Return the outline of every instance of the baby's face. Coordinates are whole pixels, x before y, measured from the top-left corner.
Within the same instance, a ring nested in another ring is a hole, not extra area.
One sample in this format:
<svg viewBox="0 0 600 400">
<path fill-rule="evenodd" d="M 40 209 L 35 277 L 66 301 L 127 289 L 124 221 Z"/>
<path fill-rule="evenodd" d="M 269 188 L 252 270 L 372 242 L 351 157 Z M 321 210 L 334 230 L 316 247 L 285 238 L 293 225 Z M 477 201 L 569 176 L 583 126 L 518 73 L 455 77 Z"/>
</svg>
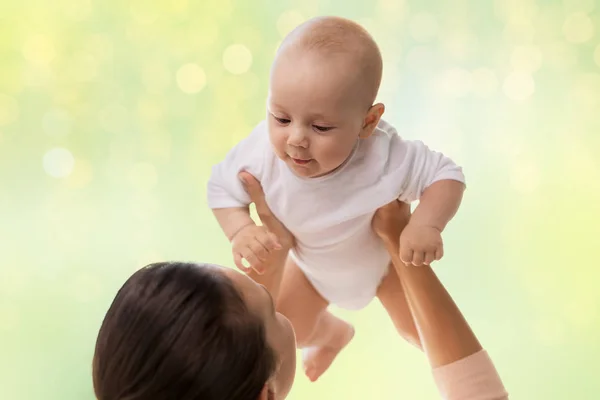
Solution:
<svg viewBox="0 0 600 400">
<path fill-rule="evenodd" d="M 361 133 L 367 110 L 361 109 L 362 101 L 357 101 L 356 78 L 355 69 L 340 60 L 325 60 L 317 55 L 306 54 L 293 56 L 280 57 L 275 63 L 272 70 L 267 107 L 267 115 L 269 135 L 275 152 L 299 177 L 316 177 L 325 175 L 338 168 L 350 155 Z"/>
</svg>

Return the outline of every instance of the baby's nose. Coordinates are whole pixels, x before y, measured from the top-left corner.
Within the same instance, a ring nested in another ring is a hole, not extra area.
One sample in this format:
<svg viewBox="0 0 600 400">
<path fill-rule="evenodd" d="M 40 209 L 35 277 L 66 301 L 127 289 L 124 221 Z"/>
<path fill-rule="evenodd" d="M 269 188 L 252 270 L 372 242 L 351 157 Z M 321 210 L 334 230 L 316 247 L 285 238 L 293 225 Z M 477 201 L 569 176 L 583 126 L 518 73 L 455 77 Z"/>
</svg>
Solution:
<svg viewBox="0 0 600 400">
<path fill-rule="evenodd" d="M 295 129 L 293 129 L 288 139 L 288 144 L 299 147 L 306 147 L 308 143 L 306 134 L 304 133 L 303 129 L 299 128 Z"/>
</svg>

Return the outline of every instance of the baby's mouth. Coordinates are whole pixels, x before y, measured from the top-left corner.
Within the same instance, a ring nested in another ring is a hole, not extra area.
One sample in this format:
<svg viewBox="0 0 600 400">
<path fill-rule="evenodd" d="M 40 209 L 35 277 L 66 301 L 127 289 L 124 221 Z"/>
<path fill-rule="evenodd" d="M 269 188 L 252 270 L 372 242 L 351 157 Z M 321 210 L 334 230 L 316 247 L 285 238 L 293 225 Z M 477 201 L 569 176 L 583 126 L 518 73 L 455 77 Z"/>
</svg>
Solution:
<svg viewBox="0 0 600 400">
<path fill-rule="evenodd" d="M 300 159 L 291 157 L 292 160 L 295 164 L 300 165 L 305 165 L 309 164 L 312 160 L 313 159 Z"/>
</svg>

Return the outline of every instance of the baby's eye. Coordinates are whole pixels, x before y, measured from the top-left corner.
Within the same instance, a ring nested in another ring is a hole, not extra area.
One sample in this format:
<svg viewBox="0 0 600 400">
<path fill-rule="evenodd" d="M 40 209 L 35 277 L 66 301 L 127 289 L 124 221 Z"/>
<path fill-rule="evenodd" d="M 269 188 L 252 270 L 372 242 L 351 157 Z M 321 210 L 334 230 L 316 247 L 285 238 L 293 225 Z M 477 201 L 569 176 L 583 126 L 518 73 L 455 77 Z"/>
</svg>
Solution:
<svg viewBox="0 0 600 400">
<path fill-rule="evenodd" d="M 332 127 L 326 127 L 314 125 L 313 127 L 317 130 L 321 132 L 325 132 L 329 131 L 333 129 Z"/>
<path fill-rule="evenodd" d="M 290 120 L 285 118 L 279 118 L 275 116 L 273 116 L 276 121 L 281 124 L 285 125 L 290 123 Z"/>
</svg>

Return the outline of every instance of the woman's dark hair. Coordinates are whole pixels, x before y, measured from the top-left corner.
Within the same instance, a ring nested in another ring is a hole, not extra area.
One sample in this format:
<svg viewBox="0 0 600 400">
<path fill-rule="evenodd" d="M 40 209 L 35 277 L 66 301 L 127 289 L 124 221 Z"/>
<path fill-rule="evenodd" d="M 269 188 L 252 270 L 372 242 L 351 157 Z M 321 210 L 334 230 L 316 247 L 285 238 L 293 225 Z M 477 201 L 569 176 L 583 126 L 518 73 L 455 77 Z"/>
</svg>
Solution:
<svg viewBox="0 0 600 400">
<path fill-rule="evenodd" d="M 157 263 L 146 266 L 130 277 L 117 294 L 104 319 L 98 335 L 93 363 L 93 382 L 97 400 L 256 400 L 267 381 L 275 371 L 276 361 L 274 352 L 267 342 L 264 324 L 259 317 L 251 312 L 230 279 L 212 266 L 187 263 Z"/>
</svg>

